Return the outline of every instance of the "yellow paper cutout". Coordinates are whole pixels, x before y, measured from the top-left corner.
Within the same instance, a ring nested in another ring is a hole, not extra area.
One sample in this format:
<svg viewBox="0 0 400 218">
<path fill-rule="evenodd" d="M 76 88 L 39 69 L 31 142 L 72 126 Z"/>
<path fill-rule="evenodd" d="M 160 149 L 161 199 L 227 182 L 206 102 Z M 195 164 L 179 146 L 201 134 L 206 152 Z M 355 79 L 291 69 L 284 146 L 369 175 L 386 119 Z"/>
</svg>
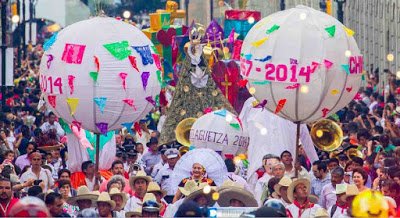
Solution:
<svg viewBox="0 0 400 218">
<path fill-rule="evenodd" d="M 268 37 L 265 37 L 261 39 L 252 43 L 252 46 L 257 47 L 261 46 L 267 39 L 268 41 Z"/>
<path fill-rule="evenodd" d="M 350 36 L 352 36 L 356 33 L 354 31 L 349 28 L 348 28 L 344 26 L 344 29 L 347 35 Z"/>
<path fill-rule="evenodd" d="M 331 89 L 331 94 L 334 95 L 335 95 L 339 94 L 339 90 L 337 89 L 333 89 L 332 91 Z"/>
<path fill-rule="evenodd" d="M 75 112 L 77 108 L 79 102 L 79 98 L 67 98 L 66 101 L 70 109 L 70 112 L 71 116 L 74 115 Z"/>
</svg>

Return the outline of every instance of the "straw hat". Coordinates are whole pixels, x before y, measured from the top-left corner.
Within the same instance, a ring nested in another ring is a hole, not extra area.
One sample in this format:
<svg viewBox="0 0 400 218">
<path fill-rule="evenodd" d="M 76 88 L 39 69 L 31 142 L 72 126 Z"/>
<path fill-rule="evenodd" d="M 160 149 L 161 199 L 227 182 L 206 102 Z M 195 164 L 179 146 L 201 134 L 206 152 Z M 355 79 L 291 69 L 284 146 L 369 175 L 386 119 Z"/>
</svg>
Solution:
<svg viewBox="0 0 400 218">
<path fill-rule="evenodd" d="M 155 212 L 159 211 L 161 206 L 157 201 L 155 195 L 152 193 L 146 193 L 143 199 L 142 210 L 142 211 Z"/>
<path fill-rule="evenodd" d="M 111 200 L 110 195 L 106 192 L 102 192 L 99 196 L 96 202 L 97 204 L 101 202 L 107 203 L 110 204 L 111 208 L 111 210 L 114 210 L 116 205 L 115 201 L 113 200 Z"/>
<path fill-rule="evenodd" d="M 256 207 L 258 206 L 257 202 L 251 193 L 243 188 L 241 185 L 230 180 L 229 180 L 223 189 L 219 191 L 219 195 L 218 204 L 222 207 L 228 207 L 230 206 L 230 202 L 233 198 L 234 199 L 241 201 L 244 205 L 244 207 Z M 229 187 L 227 184 L 229 184 L 230 183 Z"/>
<path fill-rule="evenodd" d="M 114 196 L 118 195 L 122 197 L 123 202 L 122 204 L 123 206 L 121 207 L 124 207 L 128 199 L 128 198 L 127 194 L 122 192 L 117 188 L 112 188 L 109 193 L 111 199 Z"/>
<path fill-rule="evenodd" d="M 143 171 L 138 171 L 136 175 L 131 177 L 130 176 L 129 183 L 132 189 L 134 186 L 135 181 L 139 179 L 143 179 L 146 180 L 147 183 L 149 183 L 153 180 L 152 179 L 149 175 L 148 177 L 147 174 Z"/>
<path fill-rule="evenodd" d="M 228 179 L 227 181 L 226 179 L 220 187 L 218 187 L 217 191 L 219 192 L 223 190 L 223 189 L 230 188 L 233 186 L 237 187 L 238 188 L 243 188 L 244 190 L 244 185 L 243 185 L 239 183 L 231 181 L 233 180 Z"/>
<path fill-rule="evenodd" d="M 212 197 L 212 194 L 216 192 L 215 187 L 210 187 L 210 192 L 208 193 L 204 193 L 204 188 L 207 186 L 209 186 L 208 183 L 200 183 L 198 186 L 197 183 L 192 180 L 190 180 L 186 182 L 185 185 L 183 189 L 181 187 L 179 188 L 182 194 L 183 194 L 186 196 L 184 202 L 188 202 L 187 201 L 196 199 L 198 196 L 203 195 L 207 197 L 209 204 L 209 206 L 211 206 L 215 204 L 216 200 L 215 201 Z"/>
<path fill-rule="evenodd" d="M 74 206 L 78 206 L 77 201 L 82 200 L 90 200 L 92 201 L 92 205 L 95 206 L 95 202 L 97 199 L 99 194 L 90 191 L 87 186 L 80 186 L 77 191 L 77 195 L 74 197 L 70 197 L 68 198 L 67 203 Z"/>
<path fill-rule="evenodd" d="M 137 216 L 141 217 L 142 215 L 142 210 L 139 206 L 139 208 L 135 208 L 137 209 L 131 212 L 126 212 L 125 215 L 126 218 L 129 218 L 133 216 Z"/>
<path fill-rule="evenodd" d="M 354 184 L 348 184 L 346 188 L 346 198 L 348 197 L 355 196 L 359 194 L 359 191 L 356 185 Z"/>
<path fill-rule="evenodd" d="M 323 208 L 318 208 L 316 211 L 316 212 L 314 217 L 317 218 L 328 218 L 330 217 L 327 211 Z"/>
<path fill-rule="evenodd" d="M 152 193 L 156 192 L 161 193 L 162 197 L 162 198 L 166 196 L 167 192 L 165 190 L 161 190 L 160 186 L 155 182 L 150 182 L 147 189 L 147 193 Z"/>
<path fill-rule="evenodd" d="M 292 179 L 286 176 L 285 176 L 280 179 L 279 183 L 274 186 L 274 191 L 280 196 L 281 196 L 280 189 L 282 187 L 289 187 L 292 182 Z"/>
<path fill-rule="evenodd" d="M 347 184 L 343 183 L 344 184 L 337 184 L 336 187 L 335 191 L 331 192 L 337 195 L 341 194 L 345 194 L 347 189 Z"/>
<path fill-rule="evenodd" d="M 308 179 L 300 178 L 302 179 L 297 179 L 292 181 L 292 182 L 288 188 L 287 194 L 289 199 L 291 203 L 292 202 L 294 201 L 294 191 L 296 186 L 300 184 L 304 184 L 305 185 L 307 189 L 307 193 L 310 194 L 310 181 Z"/>
</svg>

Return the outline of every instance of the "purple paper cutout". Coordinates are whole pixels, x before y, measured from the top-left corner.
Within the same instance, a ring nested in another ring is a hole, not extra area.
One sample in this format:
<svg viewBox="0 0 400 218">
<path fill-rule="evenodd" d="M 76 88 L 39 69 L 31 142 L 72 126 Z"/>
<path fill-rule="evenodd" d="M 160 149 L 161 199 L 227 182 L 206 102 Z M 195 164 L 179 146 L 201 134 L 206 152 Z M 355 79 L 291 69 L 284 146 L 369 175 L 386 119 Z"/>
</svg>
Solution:
<svg viewBox="0 0 400 218">
<path fill-rule="evenodd" d="M 146 91 L 147 86 L 149 77 L 150 77 L 150 73 L 148 72 L 144 72 L 141 74 L 142 84 L 145 91 Z"/>
<path fill-rule="evenodd" d="M 54 56 L 50 54 L 48 54 L 47 57 L 48 57 L 47 62 L 47 68 L 49 69 L 51 65 L 51 63 L 54 59 Z"/>
<path fill-rule="evenodd" d="M 101 134 L 107 134 L 108 130 L 108 123 L 100 122 L 101 123 L 96 123 L 96 126 L 99 130 Z"/>
<path fill-rule="evenodd" d="M 149 96 L 145 98 L 146 100 L 154 106 L 156 106 L 156 102 L 154 100 L 152 96 Z"/>
</svg>

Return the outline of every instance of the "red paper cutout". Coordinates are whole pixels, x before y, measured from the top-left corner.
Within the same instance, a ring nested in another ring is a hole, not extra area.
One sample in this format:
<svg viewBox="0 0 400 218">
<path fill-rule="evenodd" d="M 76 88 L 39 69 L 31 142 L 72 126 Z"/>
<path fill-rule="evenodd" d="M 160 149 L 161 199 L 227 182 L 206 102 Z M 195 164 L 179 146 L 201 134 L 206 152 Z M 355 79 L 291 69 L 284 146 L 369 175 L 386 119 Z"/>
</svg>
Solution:
<svg viewBox="0 0 400 218">
<path fill-rule="evenodd" d="M 97 72 L 101 71 L 100 70 L 100 65 L 99 60 L 97 56 L 94 56 L 94 59 L 96 67 Z"/>
<path fill-rule="evenodd" d="M 163 30 L 159 30 L 157 33 L 157 39 L 162 45 L 167 47 L 172 45 L 172 39 L 176 34 L 176 30 L 173 28 L 169 28 L 167 31 Z"/>
<path fill-rule="evenodd" d="M 119 75 L 122 80 L 122 85 L 125 91 L 126 89 L 126 83 L 127 73 L 121 72 Z"/>
<path fill-rule="evenodd" d="M 277 106 L 275 110 L 275 114 L 279 113 L 283 108 L 285 106 L 287 99 L 280 99 Z"/>
<path fill-rule="evenodd" d="M 287 87 L 284 88 L 286 89 L 296 89 L 300 87 L 300 84 L 299 83 L 295 83 L 297 84 L 287 86 Z"/>
<path fill-rule="evenodd" d="M 142 135 L 142 131 L 140 127 L 140 124 L 137 122 L 135 122 L 134 126 L 134 130 L 138 133 L 141 138 Z"/>
<path fill-rule="evenodd" d="M 132 56 L 128 56 L 130 62 L 133 68 L 137 70 L 139 72 L 140 72 L 137 66 L 136 59 L 136 57 Z"/>
<path fill-rule="evenodd" d="M 56 108 L 56 96 L 54 95 L 48 95 L 48 101 L 50 105 L 54 108 Z"/>
<path fill-rule="evenodd" d="M 154 60 L 157 68 L 160 70 L 162 70 L 161 65 L 160 59 L 159 55 L 155 54 L 152 54 Z"/>
<path fill-rule="evenodd" d="M 243 88 L 246 87 L 246 86 L 248 82 L 248 80 L 247 79 L 243 79 L 241 80 L 237 83 L 239 87 Z"/>
<path fill-rule="evenodd" d="M 353 91 L 352 90 L 352 87 L 346 87 L 346 91 L 349 92 Z"/>
<path fill-rule="evenodd" d="M 73 44 L 66 43 L 65 46 L 62 56 L 62 60 L 67 63 L 72 64 L 81 64 L 82 62 L 82 60 L 86 46 L 85 45 L 81 45 Z"/>
<path fill-rule="evenodd" d="M 329 112 L 330 110 L 328 108 L 324 108 L 321 110 L 323 114 L 323 115 L 321 116 L 325 118 Z"/>
<path fill-rule="evenodd" d="M 135 105 L 134 104 L 134 100 L 132 99 L 123 99 L 123 103 L 124 102 L 131 107 L 136 111 L 137 110 Z"/>
</svg>

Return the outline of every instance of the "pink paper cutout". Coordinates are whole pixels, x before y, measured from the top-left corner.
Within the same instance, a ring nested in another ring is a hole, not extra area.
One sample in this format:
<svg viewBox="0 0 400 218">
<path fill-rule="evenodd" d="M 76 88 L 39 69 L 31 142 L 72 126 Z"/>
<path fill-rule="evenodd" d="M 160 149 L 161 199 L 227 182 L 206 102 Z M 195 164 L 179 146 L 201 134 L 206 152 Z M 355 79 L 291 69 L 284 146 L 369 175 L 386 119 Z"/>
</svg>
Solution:
<svg viewBox="0 0 400 218">
<path fill-rule="evenodd" d="M 212 112 L 212 108 L 210 107 L 208 107 L 204 109 L 203 113 L 206 114 L 207 114 Z"/>
<path fill-rule="evenodd" d="M 50 54 L 46 55 L 48 56 L 47 64 L 47 68 L 49 69 L 51 65 L 51 62 L 54 60 L 54 56 Z"/>
<path fill-rule="evenodd" d="M 324 108 L 321 110 L 323 114 L 323 115 L 321 116 L 325 118 L 330 110 L 328 108 Z"/>
<path fill-rule="evenodd" d="M 123 99 L 123 102 L 130 106 L 131 107 L 136 111 L 137 109 L 135 105 L 134 104 L 134 100 L 132 99 Z"/>
<path fill-rule="evenodd" d="M 300 85 L 301 84 L 297 83 L 296 84 L 285 87 L 285 89 L 296 89 L 300 87 Z"/>
<path fill-rule="evenodd" d="M 72 64 L 81 64 L 86 46 L 85 45 L 81 45 L 73 44 L 66 43 L 65 46 L 64 51 L 62 56 L 62 60 L 67 63 Z"/>
<path fill-rule="evenodd" d="M 126 79 L 128 74 L 123 72 L 122 71 L 119 75 L 122 80 L 122 85 L 124 90 L 126 90 Z"/>
<path fill-rule="evenodd" d="M 160 58 L 159 55 L 155 54 L 152 54 L 154 60 L 157 68 L 160 70 L 162 69 L 161 66 Z"/>
<path fill-rule="evenodd" d="M 317 68 L 319 65 L 320 64 L 316 62 L 312 62 L 311 67 L 311 73 L 314 73 Z"/>
<path fill-rule="evenodd" d="M 70 90 L 70 95 L 72 95 L 74 91 L 74 82 L 75 76 L 71 75 L 68 75 L 68 83 Z"/>
<path fill-rule="evenodd" d="M 331 61 L 324 59 L 324 64 L 327 69 L 330 69 L 332 67 L 333 63 Z"/>
</svg>

